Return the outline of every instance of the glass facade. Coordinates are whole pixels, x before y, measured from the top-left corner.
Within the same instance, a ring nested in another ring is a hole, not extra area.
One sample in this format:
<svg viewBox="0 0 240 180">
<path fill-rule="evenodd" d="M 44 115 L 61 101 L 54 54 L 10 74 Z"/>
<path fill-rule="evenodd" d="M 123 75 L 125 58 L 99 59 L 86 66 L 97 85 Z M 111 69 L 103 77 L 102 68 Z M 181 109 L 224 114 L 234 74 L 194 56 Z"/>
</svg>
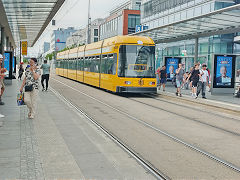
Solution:
<svg viewBox="0 0 240 180">
<path fill-rule="evenodd" d="M 213 11 L 231 6 L 235 4 L 240 3 L 240 0 L 219 1 L 211 0 L 213 1 L 201 0 L 149 0 L 142 4 L 142 12 L 141 24 L 147 25 L 150 29 L 173 23 L 209 13 Z M 234 37 L 240 33 L 235 34 L 231 34 L 217 35 L 199 39 L 199 44 L 198 51 L 199 55 L 198 62 L 203 63 L 207 63 L 211 71 L 213 54 L 227 54 L 240 53 L 240 44 L 234 43 Z M 162 43 L 156 45 L 156 67 L 164 65 L 164 57 L 170 56 L 171 57 L 182 57 L 183 62 L 185 65 L 187 72 L 194 64 L 195 44 L 195 40 L 185 40 L 172 43 Z M 169 27 L 167 35 L 171 35 L 171 27 Z M 239 57 L 237 63 L 240 67 L 239 58 Z M 213 24 L 218 22 L 213 21 Z M 187 52 L 184 55 L 183 52 Z M 166 32 L 162 32 L 161 34 Z M 159 34 L 156 36 L 160 36 Z"/>
</svg>

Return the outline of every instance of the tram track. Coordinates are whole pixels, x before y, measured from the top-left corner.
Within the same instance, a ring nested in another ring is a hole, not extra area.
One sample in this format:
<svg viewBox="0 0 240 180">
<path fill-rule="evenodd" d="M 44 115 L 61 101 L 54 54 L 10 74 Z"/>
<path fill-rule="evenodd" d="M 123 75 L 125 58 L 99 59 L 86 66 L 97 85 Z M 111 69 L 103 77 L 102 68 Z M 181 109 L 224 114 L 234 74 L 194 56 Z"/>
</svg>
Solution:
<svg viewBox="0 0 240 180">
<path fill-rule="evenodd" d="M 167 103 L 174 105 L 183 107 L 188 108 L 190 108 L 197 111 L 201 110 L 202 112 L 207 113 L 211 115 L 215 115 L 216 117 L 220 117 L 230 119 L 232 120 L 240 123 L 240 120 L 235 118 L 222 115 L 215 113 L 212 111 L 211 112 L 209 111 L 194 107 L 195 106 L 189 106 L 182 104 L 184 103 L 179 104 L 175 102 L 170 101 L 172 102 L 162 99 L 161 99 L 153 95 L 149 94 L 144 94 L 143 96 L 152 98 L 153 99 L 157 101 L 159 101 Z M 201 105 L 203 106 L 210 107 L 210 105 L 202 104 Z M 221 109 L 222 108 L 216 107 L 213 108 L 217 109 Z M 193 103 L 195 102 L 191 102 L 191 104 L 195 104 Z M 228 111 L 233 112 L 229 110 L 225 110 L 227 111 L 230 112 Z M 236 113 L 234 110 L 233 113 L 236 114 Z M 236 115 L 240 115 L 238 111 L 238 114 Z M 196 105 L 197 103 L 197 102 L 195 103 Z M 185 101 L 187 101 L 186 99 Z"/>
<path fill-rule="evenodd" d="M 157 179 L 162 180 L 166 180 L 171 179 L 163 173 L 152 165 L 151 163 L 145 160 L 137 154 L 134 150 L 129 147 L 124 143 L 116 136 L 95 120 L 92 118 L 85 112 L 81 109 L 75 105 L 61 94 L 51 87 L 50 86 L 50 90 L 66 104 L 73 108 L 79 113 L 83 116 L 89 121 L 93 124 L 99 129 L 112 140 L 125 151 L 139 163 L 147 170 L 153 174 Z"/>
<path fill-rule="evenodd" d="M 143 102 L 142 101 L 131 98 L 127 98 L 131 100 L 142 104 L 156 109 L 167 112 L 168 113 L 170 113 L 177 116 L 187 119 L 191 121 L 193 121 L 206 126 L 214 128 L 218 130 L 220 130 L 230 134 L 233 135 L 240 137 L 240 133 L 234 132 L 220 127 L 207 123 L 185 115 L 181 114 L 159 107 Z"/>
<path fill-rule="evenodd" d="M 210 159 L 227 167 L 239 173 L 240 173 L 240 168 L 232 163 L 227 161 L 208 152 L 198 147 L 187 142 L 186 142 L 180 138 L 176 137 L 177 136 L 172 135 L 166 131 L 160 129 L 142 120 L 123 111 L 94 97 L 85 93 L 66 84 L 56 79 L 53 78 L 51 79 L 75 91 L 97 102 L 123 115 L 151 129 L 160 134 L 165 136 L 174 141 L 185 146 L 185 147 L 189 148 L 194 151 L 199 153 Z M 105 129 L 102 125 L 98 123 L 98 125 Z M 120 140 L 119 140 L 120 142 L 122 141 Z"/>
</svg>

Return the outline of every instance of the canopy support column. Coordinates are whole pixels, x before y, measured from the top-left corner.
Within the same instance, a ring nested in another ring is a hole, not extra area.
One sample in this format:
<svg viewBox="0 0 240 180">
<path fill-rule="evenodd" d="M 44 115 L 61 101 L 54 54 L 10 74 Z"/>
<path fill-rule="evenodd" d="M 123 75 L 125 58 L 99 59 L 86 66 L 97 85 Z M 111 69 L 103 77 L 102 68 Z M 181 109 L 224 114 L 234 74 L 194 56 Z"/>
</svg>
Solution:
<svg viewBox="0 0 240 180">
<path fill-rule="evenodd" d="M 4 41 L 5 37 L 4 29 L 5 31 L 4 27 L 1 27 L 1 38 L 0 42 L 1 40 L 0 50 L 0 54 L 2 54 L 3 56 L 4 52 L 5 40 Z"/>
<path fill-rule="evenodd" d="M 199 37 L 195 38 L 195 50 L 194 63 L 197 63 L 198 61 L 198 50 L 199 42 L 199 38 L 197 38 Z"/>
</svg>

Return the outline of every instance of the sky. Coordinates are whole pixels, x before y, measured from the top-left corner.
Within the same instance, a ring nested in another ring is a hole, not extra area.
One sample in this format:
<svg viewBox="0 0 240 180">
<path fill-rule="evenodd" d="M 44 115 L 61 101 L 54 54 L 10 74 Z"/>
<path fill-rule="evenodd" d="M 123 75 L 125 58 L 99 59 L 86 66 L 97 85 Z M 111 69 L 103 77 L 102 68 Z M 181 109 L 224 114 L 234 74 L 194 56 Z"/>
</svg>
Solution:
<svg viewBox="0 0 240 180">
<path fill-rule="evenodd" d="M 41 50 L 44 42 L 50 42 L 51 38 L 51 34 L 53 30 L 60 28 L 74 27 L 78 29 L 86 27 L 88 18 L 88 0 L 65 0 L 65 2 L 53 19 L 57 20 L 56 21 L 56 25 L 52 27 L 51 23 L 50 23 L 41 36 L 33 48 L 28 48 L 29 54 L 29 56 L 37 56 L 38 54 Z M 91 5 L 90 12 L 92 20 L 99 18 L 104 18 L 108 16 L 110 11 L 116 7 L 127 1 L 128 0 L 89 0 L 91 1 Z"/>
</svg>

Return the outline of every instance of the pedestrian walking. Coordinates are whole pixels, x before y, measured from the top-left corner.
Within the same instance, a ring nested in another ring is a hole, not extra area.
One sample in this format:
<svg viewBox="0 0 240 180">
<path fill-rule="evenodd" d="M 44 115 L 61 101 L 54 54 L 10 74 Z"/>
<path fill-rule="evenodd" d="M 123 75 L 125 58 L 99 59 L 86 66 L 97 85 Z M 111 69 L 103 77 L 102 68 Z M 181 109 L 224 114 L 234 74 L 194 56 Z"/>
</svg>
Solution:
<svg viewBox="0 0 240 180">
<path fill-rule="evenodd" d="M 156 74 L 157 82 L 157 86 L 159 90 L 160 82 L 159 76 L 161 68 L 159 67 L 158 67 L 155 74 Z"/>
<path fill-rule="evenodd" d="M 199 64 L 195 64 L 194 68 L 191 72 L 188 79 L 188 82 L 190 78 L 192 82 L 192 97 L 195 98 L 197 97 L 197 87 L 199 80 L 200 77 Z"/>
<path fill-rule="evenodd" d="M 182 97 L 181 91 L 181 87 L 183 83 L 183 77 L 185 72 L 184 71 L 183 67 L 181 63 L 178 64 L 178 69 L 176 71 L 176 85 L 177 87 L 176 96 L 180 95 L 178 96 Z"/>
<path fill-rule="evenodd" d="M 25 77 L 23 81 L 22 85 L 20 89 L 20 92 L 23 92 L 23 88 L 25 87 L 24 97 L 24 101 L 27 106 L 29 110 L 28 117 L 30 119 L 34 119 L 36 112 L 37 99 L 39 82 L 40 73 L 40 69 L 37 66 L 37 59 L 35 58 L 31 58 L 30 61 L 30 67 L 27 68 L 25 72 Z"/>
<path fill-rule="evenodd" d="M 204 64 L 203 63 L 202 68 L 200 71 L 200 76 L 197 89 L 197 98 L 199 95 L 201 91 L 202 95 L 202 98 L 205 99 L 206 99 L 206 87 L 208 86 L 209 78 L 209 74 L 207 70 L 207 66 L 208 65 Z"/>
<path fill-rule="evenodd" d="M 8 71 L 4 68 L 2 68 L 3 62 L 3 57 L 0 53 L 0 105 L 4 105 L 4 102 L 2 100 L 2 96 L 5 90 L 4 80 L 5 74 L 6 71 Z"/>
<path fill-rule="evenodd" d="M 166 66 L 165 65 L 161 67 L 163 68 L 160 70 L 159 77 L 160 82 L 159 91 L 161 88 L 162 85 L 163 87 L 163 91 L 165 91 L 166 81 L 167 83 L 167 77 Z"/>
<path fill-rule="evenodd" d="M 22 80 L 21 79 L 24 72 L 24 69 L 22 64 L 20 64 L 19 68 L 19 72 L 18 79 Z"/>
<path fill-rule="evenodd" d="M 211 74 L 209 68 L 207 68 L 209 79 L 208 83 L 209 91 L 207 92 L 211 92 Z"/>
<path fill-rule="evenodd" d="M 48 89 L 48 85 L 50 73 L 50 66 L 51 65 L 47 64 L 47 60 L 44 60 L 44 65 L 43 63 L 41 67 L 40 67 L 43 71 L 42 78 L 41 76 L 42 91 L 45 91 L 43 90 L 47 91 Z M 46 83 L 46 87 L 45 89 L 44 83 L 44 79 Z"/>
</svg>

